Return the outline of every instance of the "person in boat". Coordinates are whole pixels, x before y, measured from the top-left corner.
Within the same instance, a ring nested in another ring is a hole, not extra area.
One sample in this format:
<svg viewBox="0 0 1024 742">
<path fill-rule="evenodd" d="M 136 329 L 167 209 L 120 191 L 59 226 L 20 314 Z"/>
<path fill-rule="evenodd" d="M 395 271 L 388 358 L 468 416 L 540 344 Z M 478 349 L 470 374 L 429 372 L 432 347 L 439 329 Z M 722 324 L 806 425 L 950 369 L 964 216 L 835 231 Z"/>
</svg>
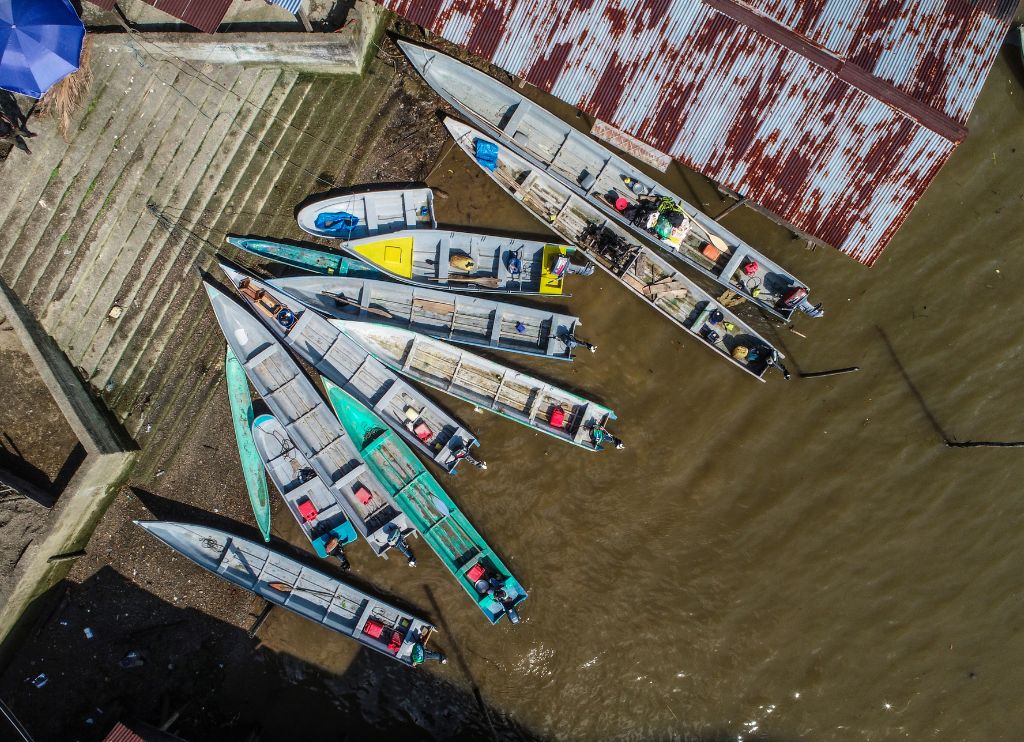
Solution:
<svg viewBox="0 0 1024 742">
<path fill-rule="evenodd" d="M 427 661 L 436 661 L 442 664 L 447 664 L 447 657 L 442 653 L 433 651 L 426 649 L 422 634 L 418 634 L 412 648 L 411 658 L 414 665 L 420 665 Z"/>
<path fill-rule="evenodd" d="M 404 536 L 401 532 L 399 528 L 392 523 L 390 523 L 384 528 L 387 535 L 387 542 L 389 546 L 395 548 L 407 558 L 408 567 L 415 567 L 417 563 L 415 558 Z"/>
<path fill-rule="evenodd" d="M 596 345 L 577 338 L 572 330 L 564 329 L 555 337 L 565 344 L 570 352 L 575 348 L 579 346 L 585 347 L 593 354 L 597 349 Z"/>
<path fill-rule="evenodd" d="M 763 362 L 766 368 L 770 368 L 775 367 L 779 369 L 785 380 L 790 380 L 791 376 L 788 370 L 781 361 L 778 351 L 767 346 L 757 346 L 748 352 L 746 358 L 748 362 L 754 362 L 759 361 Z"/>
<path fill-rule="evenodd" d="M 494 576 L 488 577 L 488 587 L 487 594 L 500 603 L 508 616 L 511 623 L 517 625 L 520 621 L 520 617 L 514 606 L 514 595 L 509 594 L 501 580 Z"/>
<path fill-rule="evenodd" d="M 602 425 L 595 423 L 588 427 L 593 445 L 598 449 L 607 441 L 612 443 L 616 449 L 621 449 L 625 448 L 624 442 L 620 439 L 612 434 Z"/>
</svg>

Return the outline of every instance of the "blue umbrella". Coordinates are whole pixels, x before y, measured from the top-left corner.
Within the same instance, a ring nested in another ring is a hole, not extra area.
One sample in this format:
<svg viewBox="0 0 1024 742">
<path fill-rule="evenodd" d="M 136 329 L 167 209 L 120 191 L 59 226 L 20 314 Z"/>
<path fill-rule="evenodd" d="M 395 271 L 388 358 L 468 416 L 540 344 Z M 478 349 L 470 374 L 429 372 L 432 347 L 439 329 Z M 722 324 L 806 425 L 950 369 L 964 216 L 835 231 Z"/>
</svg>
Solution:
<svg viewBox="0 0 1024 742">
<path fill-rule="evenodd" d="M 0 88 L 38 98 L 57 82 L 78 69 L 85 29 L 80 19 L 68 0 L 0 0 Z"/>
</svg>

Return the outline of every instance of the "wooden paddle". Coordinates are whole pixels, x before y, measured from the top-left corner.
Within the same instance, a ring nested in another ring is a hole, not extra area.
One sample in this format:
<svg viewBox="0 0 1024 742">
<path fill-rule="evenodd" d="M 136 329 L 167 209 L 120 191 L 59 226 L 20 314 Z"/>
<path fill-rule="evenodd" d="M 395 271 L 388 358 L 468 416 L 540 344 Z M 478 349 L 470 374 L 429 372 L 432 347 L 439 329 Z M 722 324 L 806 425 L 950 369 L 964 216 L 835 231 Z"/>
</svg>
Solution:
<svg viewBox="0 0 1024 742">
<path fill-rule="evenodd" d="M 720 237 L 709 233 L 708 236 L 709 240 L 713 246 L 723 254 L 728 254 L 732 251 L 725 241 Z"/>
<path fill-rule="evenodd" d="M 333 299 L 338 303 L 362 309 L 361 305 L 356 301 L 339 294 L 325 291 L 321 291 L 320 294 Z M 367 307 L 366 310 L 369 313 L 386 318 L 390 319 L 394 318 L 393 314 L 383 309 L 375 307 Z"/>
<path fill-rule="evenodd" d="M 499 288 L 501 284 L 501 280 L 495 277 L 459 276 L 449 276 L 445 279 L 431 277 L 427 280 L 434 282 L 441 282 L 446 281 L 452 283 L 470 283 L 491 288 Z"/>
<path fill-rule="evenodd" d="M 273 581 L 266 584 L 277 592 L 290 593 L 297 591 L 302 592 L 307 592 L 312 594 L 316 594 L 333 598 L 334 594 L 330 592 L 298 588 L 295 586 L 281 582 Z"/>
</svg>

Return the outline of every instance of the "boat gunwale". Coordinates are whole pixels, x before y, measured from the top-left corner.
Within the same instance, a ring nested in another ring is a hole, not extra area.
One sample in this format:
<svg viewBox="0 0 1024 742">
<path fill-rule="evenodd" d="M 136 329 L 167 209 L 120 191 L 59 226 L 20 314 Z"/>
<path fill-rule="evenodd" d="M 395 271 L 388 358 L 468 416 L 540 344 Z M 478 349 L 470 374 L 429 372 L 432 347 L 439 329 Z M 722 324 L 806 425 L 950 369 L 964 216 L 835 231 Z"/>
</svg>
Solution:
<svg viewBox="0 0 1024 742">
<path fill-rule="evenodd" d="M 235 356 L 229 343 L 225 342 L 226 346 L 225 363 L 225 377 L 236 442 L 238 448 L 243 477 L 256 523 L 266 543 L 271 541 L 271 525 L 272 519 L 270 494 L 266 479 L 265 467 L 251 432 L 251 428 L 255 415 L 248 377 L 241 363 Z M 250 472 L 250 467 L 245 460 L 243 439 L 247 440 L 257 458 L 258 472 Z M 240 425 L 240 415 L 244 412 L 248 423 L 243 429 Z M 244 394 L 247 410 L 236 406 L 242 404 Z"/>
<path fill-rule="evenodd" d="M 328 403 L 343 426 L 347 427 L 335 403 L 334 394 L 339 395 L 345 403 L 359 407 L 362 414 L 379 423 L 383 429 L 382 436 L 387 436 L 387 440 L 402 458 L 413 462 L 411 469 L 418 473 L 402 487 L 407 487 L 423 474 L 428 476 L 428 488 L 435 491 L 430 494 L 437 497 L 437 490 L 444 495 L 442 502 L 452 510 L 460 515 L 472 531 L 474 545 L 482 550 L 469 561 L 488 558 L 513 581 L 517 590 L 517 598 L 511 605 L 516 606 L 528 597 L 528 592 L 444 489 L 403 440 L 374 412 L 342 388 L 325 377 L 320 377 L 327 393 Z M 492 625 L 497 624 L 507 611 L 503 610 L 494 618 L 484 607 L 483 602 L 487 595 L 478 593 L 465 575 L 465 571 L 441 555 L 436 548 L 431 547 L 442 562 Z M 429 529 L 417 528 L 417 532 L 427 543 L 433 538 Z M 365 450 L 376 442 L 377 438 L 369 443 L 361 442 L 358 445 L 365 458 Z M 464 527 L 460 522 L 459 526 L 468 537 Z M 397 498 L 399 493 L 393 493 L 393 497 Z"/>
<path fill-rule="evenodd" d="M 196 524 L 162 520 L 146 521 L 137 520 L 132 521 L 166 546 L 211 574 L 238 588 L 268 600 L 263 592 L 243 585 L 218 570 L 234 541 L 264 550 L 266 554 L 265 565 L 275 557 L 288 566 L 294 566 L 296 575 L 300 577 L 311 572 L 329 584 L 339 586 L 335 588 L 328 606 L 332 606 L 342 590 L 358 595 L 364 609 L 374 604 L 378 604 L 391 610 L 400 619 L 408 620 L 410 624 L 403 637 L 403 645 L 414 628 L 429 634 L 437 629 L 428 621 L 386 601 L 368 594 L 347 582 L 301 562 L 297 559 L 253 541 L 222 530 Z M 150 524 L 176 527 L 181 530 L 196 533 L 196 529 L 225 537 L 223 551 L 214 570 L 173 545 L 162 536 L 150 529 Z M 340 629 L 297 609 L 286 598 L 279 601 L 269 601 L 315 624 L 353 640 L 362 645 L 379 652 L 406 666 L 416 667 L 411 657 L 400 656 L 387 651 L 385 646 L 381 646 L 362 638 L 362 632 L 356 627 L 349 632 Z M 257 577 L 254 587 L 265 583 Z M 277 591 L 270 587 L 270 595 L 276 595 Z"/>
<path fill-rule="evenodd" d="M 702 339 L 699 334 L 665 311 L 654 302 L 632 287 L 600 260 L 590 257 L 590 250 L 577 246 L 591 262 L 599 267 L 647 305 L 681 329 L 709 351 L 715 355 L 725 359 L 732 365 L 762 383 L 766 383 L 767 367 L 759 374 L 753 371 L 745 365 L 737 361 L 729 354 Z M 541 217 L 514 195 L 492 172 L 487 172 L 488 177 L 497 184 L 500 189 L 518 203 L 529 213 L 542 223 L 547 224 Z M 451 117 L 445 117 L 445 123 L 456 142 L 466 155 L 473 161 L 473 155 L 459 139 L 448 125 L 449 121 L 468 128 L 470 132 L 474 132 L 487 136 L 482 132 L 477 131 L 471 126 Z M 737 317 L 742 326 L 748 329 L 749 333 L 761 340 L 769 347 L 774 349 L 774 345 L 765 339 L 745 322 Z M 648 247 L 636 242 L 637 247 L 651 255 L 660 262 L 664 262 L 671 267 L 664 259 Z M 673 268 L 686 284 L 694 286 L 703 293 L 707 293 L 679 271 Z M 548 227 L 564 240 L 569 238 L 552 224 Z M 711 299 L 719 308 L 723 307 L 713 296 Z M 540 175 L 551 177 L 545 171 L 541 170 Z M 527 165 L 533 165 L 527 160 Z M 503 144 L 497 143 L 503 148 Z M 732 315 L 737 316 L 730 311 Z"/>
<path fill-rule="evenodd" d="M 445 427 L 452 426 L 457 434 L 462 431 L 463 444 L 468 448 L 479 445 L 479 440 L 475 433 L 466 425 L 460 421 L 451 413 L 416 387 L 406 382 L 404 375 L 382 363 L 394 378 L 391 386 L 400 381 L 405 384 L 406 390 L 416 397 L 416 403 L 422 411 L 429 409 L 432 416 L 435 416 Z M 292 354 L 299 355 L 298 351 L 292 349 L 292 343 L 287 342 L 276 334 L 274 329 L 268 327 L 269 323 L 253 313 L 248 299 L 243 308 L 273 339 L 285 352 L 291 358 Z M 257 286 L 262 285 L 271 288 L 275 288 L 266 281 L 245 271 L 230 267 L 221 262 L 220 266 L 227 276 L 236 293 L 238 293 L 238 288 L 228 271 L 256 282 Z M 451 475 L 456 474 L 460 459 L 455 457 L 449 444 L 450 439 L 444 443 L 444 448 L 450 453 L 450 457 L 444 462 L 432 458 L 437 466 Z M 297 303 L 306 311 L 310 311 L 313 315 L 321 318 L 329 325 L 340 333 L 339 329 L 333 326 L 332 321 L 314 310 L 301 303 L 290 294 L 280 289 L 274 289 Z M 375 358 L 360 344 L 348 338 L 366 357 Z M 420 441 L 417 446 L 424 449 L 423 456 L 429 456 L 432 452 Z M 408 431 L 398 431 L 404 438 L 411 435 Z M 305 375 L 301 368 L 293 358 L 301 374 Z M 319 370 L 319 362 L 310 364 Z M 293 327 L 299 324 L 298 319 Z M 282 337 L 288 337 L 287 333 Z"/>
<path fill-rule="evenodd" d="M 307 308 L 330 320 L 351 321 L 385 325 L 399 326 L 398 323 L 374 320 L 359 306 L 359 316 L 344 316 L 305 302 L 302 297 L 290 290 L 287 285 L 288 281 L 320 278 L 327 281 L 338 279 L 343 280 L 377 283 L 382 287 L 394 287 L 394 283 L 370 278 L 335 275 L 313 275 L 311 276 L 294 276 L 270 279 L 265 282 L 280 290 L 293 298 Z M 527 348 L 490 344 L 465 337 L 438 337 L 430 333 L 417 330 L 410 330 L 445 342 L 476 347 L 487 350 L 513 353 L 523 355 L 562 361 L 573 362 L 575 359 L 567 345 L 563 352 L 556 354 L 550 354 L 541 349 L 538 344 L 536 352 Z M 473 295 L 464 296 L 457 293 L 425 288 L 420 285 L 413 285 L 412 290 L 420 289 L 458 298 L 491 302 L 497 305 L 499 310 L 503 305 L 543 321 L 547 317 L 554 321 L 569 320 L 564 323 L 570 326 L 570 333 L 583 324 L 578 316 L 502 302 L 488 297 Z M 418 297 L 412 296 L 414 302 Z"/>
<path fill-rule="evenodd" d="M 411 377 L 420 383 L 428 385 L 437 390 L 454 397 L 474 406 L 500 416 L 537 431 L 545 433 L 557 439 L 591 452 L 598 452 L 603 448 L 576 440 L 576 433 L 570 433 L 561 434 L 549 425 L 544 427 L 529 420 L 524 420 L 498 409 L 489 406 L 484 407 L 477 401 L 462 395 L 450 389 L 441 389 L 425 379 Z M 504 367 L 517 374 L 531 379 L 541 383 L 541 387 L 533 387 L 543 393 L 545 388 L 554 389 L 580 401 L 579 407 L 583 409 L 592 406 L 604 412 L 604 421 L 602 425 L 608 421 L 618 419 L 613 410 L 593 400 L 588 399 L 557 386 L 550 384 L 510 367 Z M 397 373 L 408 375 L 407 371 L 398 366 L 392 361 L 381 357 L 367 349 L 375 359 L 386 365 Z M 503 369 L 502 365 L 481 357 L 475 357 L 486 363 Z M 380 325 L 381 330 L 396 330 L 401 329 Z M 444 344 L 444 342 L 427 337 L 428 341 Z M 365 348 L 357 337 L 352 339 Z M 344 323 L 344 320 L 333 320 L 334 323 Z M 348 335 L 347 331 L 343 328 L 339 327 L 342 332 Z M 582 419 L 579 424 L 583 424 Z"/>
<path fill-rule="evenodd" d="M 434 86 L 424 73 L 413 62 L 421 76 L 436 93 L 464 116 L 480 125 L 502 144 L 573 191 L 577 195 L 591 203 L 621 224 L 632 233 L 664 252 L 683 261 L 689 266 L 726 288 L 742 296 L 756 306 L 785 321 L 790 321 L 797 309 L 779 309 L 773 303 L 765 302 L 754 296 L 741 282 L 739 286 L 731 284 L 728 277 L 717 274 L 686 255 L 652 236 L 626 220 L 609 205 L 591 197 L 586 191 L 559 172 L 551 165 L 547 165 L 524 149 L 502 130 L 478 114 L 447 91 Z M 536 109 L 557 121 L 568 130 L 567 141 L 573 132 L 606 153 L 609 159 L 621 161 L 627 169 L 637 172 L 647 181 L 653 182 L 692 214 L 686 214 L 705 232 L 711 234 L 711 230 L 697 217 L 698 213 L 711 221 L 716 221 L 684 199 L 653 179 L 586 133 L 572 126 L 533 101 L 479 70 L 437 50 L 399 39 L 399 45 L 419 48 L 469 69 L 487 79 L 490 83 L 507 89 L 518 105 L 522 102 L 528 103 L 527 110 Z M 762 261 L 793 282 L 794 286 L 807 287 L 795 275 L 725 227 L 720 227 L 726 242 L 734 242 L 733 246 Z"/>
</svg>

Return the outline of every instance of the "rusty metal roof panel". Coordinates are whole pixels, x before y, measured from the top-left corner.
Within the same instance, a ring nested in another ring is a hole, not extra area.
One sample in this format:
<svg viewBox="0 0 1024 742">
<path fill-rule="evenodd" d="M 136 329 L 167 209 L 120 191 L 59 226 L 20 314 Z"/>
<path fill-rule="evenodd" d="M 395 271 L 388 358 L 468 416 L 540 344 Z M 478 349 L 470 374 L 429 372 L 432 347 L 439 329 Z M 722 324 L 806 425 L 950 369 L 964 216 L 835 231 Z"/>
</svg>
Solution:
<svg viewBox="0 0 1024 742">
<path fill-rule="evenodd" d="M 870 265 L 966 132 L 963 126 L 1012 16 L 1011 0 L 896 0 L 888 5 L 839 0 L 574 0 L 499 2 L 495 0 L 380 0 L 384 5 L 541 88 L 635 136 L 754 201 L 799 229 Z"/>
<path fill-rule="evenodd" d="M 150 5 L 207 33 L 215 33 L 231 5 L 232 0 L 144 0 Z"/>
<path fill-rule="evenodd" d="M 864 68 L 876 77 L 892 84 L 904 92 L 961 121 L 966 121 L 1016 8 L 1018 0 L 890 0 L 886 2 L 864 2 L 860 0 L 742 0 L 744 5 L 805 37 L 840 58 Z"/>
</svg>

